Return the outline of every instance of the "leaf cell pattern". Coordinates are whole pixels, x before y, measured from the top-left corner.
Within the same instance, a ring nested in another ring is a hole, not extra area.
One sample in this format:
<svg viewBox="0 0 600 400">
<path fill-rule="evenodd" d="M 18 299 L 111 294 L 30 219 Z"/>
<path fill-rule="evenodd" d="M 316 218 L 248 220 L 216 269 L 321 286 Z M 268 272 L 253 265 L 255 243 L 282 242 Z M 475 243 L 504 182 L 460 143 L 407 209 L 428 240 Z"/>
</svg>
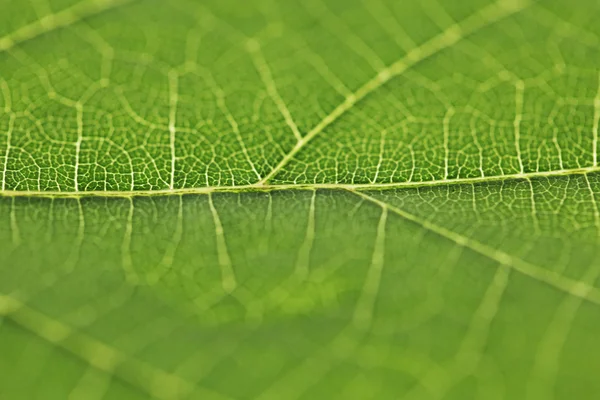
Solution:
<svg viewBox="0 0 600 400">
<path fill-rule="evenodd" d="M 0 209 L 2 250 L 0 259 L 0 398 L 19 399 L 330 399 L 592 399 L 600 390 L 594 371 L 600 370 L 598 348 L 600 181 L 597 152 L 600 106 L 598 4 L 588 0 L 574 6 L 559 0 L 382 1 L 372 0 L 249 1 L 3 0 L 0 15 Z"/>
</svg>

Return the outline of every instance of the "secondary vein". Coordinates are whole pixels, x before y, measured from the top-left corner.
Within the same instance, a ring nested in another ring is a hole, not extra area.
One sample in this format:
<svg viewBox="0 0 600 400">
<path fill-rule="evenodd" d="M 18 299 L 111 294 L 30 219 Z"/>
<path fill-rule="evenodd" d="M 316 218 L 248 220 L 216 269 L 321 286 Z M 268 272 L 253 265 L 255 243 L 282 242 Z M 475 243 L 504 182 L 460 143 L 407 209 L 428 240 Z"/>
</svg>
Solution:
<svg viewBox="0 0 600 400">
<path fill-rule="evenodd" d="M 574 280 L 562 275 L 527 262 L 519 258 L 497 249 L 488 246 L 483 243 L 450 230 L 444 227 L 423 219 L 404 210 L 364 193 L 356 191 L 351 192 L 373 203 L 398 215 L 406 220 L 414 223 L 424 228 L 459 245 L 470 249 L 490 259 L 495 261 L 500 265 L 506 266 L 537 281 L 547 284 L 563 292 L 575 297 L 600 305 L 600 290 L 586 283 Z"/>
<path fill-rule="evenodd" d="M 21 43 L 35 38 L 56 30 L 76 23 L 90 17 L 132 2 L 136 0 L 95 0 L 88 2 L 81 2 L 69 8 L 48 15 L 36 21 L 22 27 L 0 38 L 0 53 L 7 51 Z"/>
<path fill-rule="evenodd" d="M 454 24 L 435 37 L 409 52 L 403 57 L 389 66 L 379 71 L 376 76 L 371 79 L 350 95 L 305 135 L 258 184 L 265 184 L 284 168 L 295 155 L 309 142 L 366 96 L 372 93 L 394 77 L 399 75 L 420 62 L 443 50 L 448 48 L 472 34 L 508 16 L 523 10 L 532 4 L 528 1 L 518 2 L 512 2 L 505 0 L 500 0 L 466 18 L 462 24 Z"/>
</svg>

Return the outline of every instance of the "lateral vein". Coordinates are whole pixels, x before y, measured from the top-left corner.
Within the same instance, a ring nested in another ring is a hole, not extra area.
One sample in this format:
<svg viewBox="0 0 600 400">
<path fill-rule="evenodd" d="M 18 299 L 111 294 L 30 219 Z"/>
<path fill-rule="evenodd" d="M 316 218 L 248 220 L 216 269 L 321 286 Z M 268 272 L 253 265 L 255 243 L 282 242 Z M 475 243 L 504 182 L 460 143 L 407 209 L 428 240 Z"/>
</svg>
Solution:
<svg viewBox="0 0 600 400">
<path fill-rule="evenodd" d="M 408 212 L 376 198 L 361 192 L 351 190 L 349 191 L 381 207 L 386 208 L 408 221 L 412 222 L 426 229 L 459 245 L 472 250 L 500 264 L 508 267 L 537 281 L 544 283 L 572 296 L 600 305 L 600 290 L 584 282 L 574 280 L 562 275 L 530 263 L 509 254 L 501 250 L 496 249 L 486 245 L 472 238 L 467 237 L 419 217 Z"/>
<path fill-rule="evenodd" d="M 101 13 L 135 1 L 136 0 L 96 0 L 89 2 L 81 2 L 71 7 L 46 16 L 36 21 L 22 27 L 0 38 L 0 53 L 10 50 L 19 44 L 67 26 L 72 25 L 85 19 Z"/>
<path fill-rule="evenodd" d="M 288 164 L 291 159 L 309 142 L 349 110 L 358 102 L 375 91 L 394 77 L 400 75 L 407 70 L 425 59 L 455 44 L 468 36 L 508 16 L 527 8 L 531 4 L 529 1 L 517 2 L 499 0 L 495 3 L 466 18 L 462 24 L 454 24 L 422 45 L 409 52 L 403 57 L 377 73 L 377 75 L 368 81 L 341 103 L 326 116 L 300 140 L 296 144 L 269 173 L 258 183 L 264 185 Z"/>
</svg>

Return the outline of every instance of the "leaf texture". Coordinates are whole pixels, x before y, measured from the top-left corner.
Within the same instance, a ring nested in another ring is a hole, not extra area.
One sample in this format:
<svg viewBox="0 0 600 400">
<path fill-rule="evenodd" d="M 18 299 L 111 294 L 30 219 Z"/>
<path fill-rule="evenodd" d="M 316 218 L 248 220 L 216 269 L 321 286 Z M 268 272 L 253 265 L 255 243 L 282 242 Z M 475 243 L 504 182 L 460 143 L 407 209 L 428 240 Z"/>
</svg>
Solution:
<svg viewBox="0 0 600 400">
<path fill-rule="evenodd" d="M 597 156 L 600 107 L 598 3 L 586 0 L 573 5 L 560 0 L 290 1 L 0 0 L 0 81 L 0 243 L 0 398 L 14 399 L 544 399 L 593 399 L 600 390 L 599 311 L 600 169 Z"/>
</svg>

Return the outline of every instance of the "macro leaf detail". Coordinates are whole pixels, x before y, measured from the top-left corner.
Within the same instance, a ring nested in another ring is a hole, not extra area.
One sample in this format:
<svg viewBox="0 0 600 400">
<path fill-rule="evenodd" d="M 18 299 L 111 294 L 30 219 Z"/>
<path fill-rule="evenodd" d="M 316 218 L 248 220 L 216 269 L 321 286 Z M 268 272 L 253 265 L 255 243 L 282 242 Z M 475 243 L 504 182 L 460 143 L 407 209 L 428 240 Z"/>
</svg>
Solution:
<svg viewBox="0 0 600 400">
<path fill-rule="evenodd" d="M 589 0 L 572 5 L 560 0 L 288 1 L 98 0 L 0 0 L 0 221 L 0 398 L 14 399 L 368 399 L 591 399 L 600 391 L 595 372 L 600 369 L 598 344 L 600 201 L 598 134 L 600 124 L 599 5 Z"/>
</svg>

